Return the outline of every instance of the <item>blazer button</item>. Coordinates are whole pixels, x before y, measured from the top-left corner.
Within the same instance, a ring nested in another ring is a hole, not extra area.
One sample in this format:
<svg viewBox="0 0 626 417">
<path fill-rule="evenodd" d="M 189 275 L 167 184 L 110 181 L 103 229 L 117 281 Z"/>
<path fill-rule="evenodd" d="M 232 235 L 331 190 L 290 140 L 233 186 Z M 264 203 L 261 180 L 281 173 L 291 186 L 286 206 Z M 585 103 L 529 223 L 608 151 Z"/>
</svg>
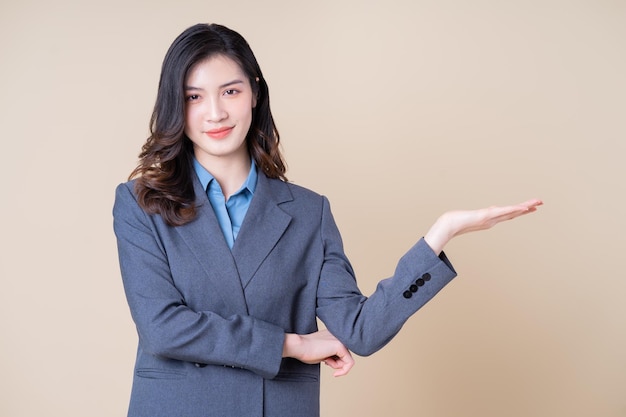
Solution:
<svg viewBox="0 0 626 417">
<path fill-rule="evenodd" d="M 431 279 L 431 275 L 428 273 L 424 273 L 422 276 L 422 277 L 424 280 L 425 281 L 429 281 Z"/>
<path fill-rule="evenodd" d="M 419 286 L 423 286 L 425 282 L 425 280 L 421 278 L 420 278 L 416 280 L 416 284 Z"/>
<path fill-rule="evenodd" d="M 412 293 L 414 293 L 418 291 L 418 286 L 414 284 L 410 286 L 409 289 Z"/>
<path fill-rule="evenodd" d="M 405 290 L 403 294 L 404 298 L 408 299 L 412 297 L 412 292 L 408 290 Z"/>
</svg>

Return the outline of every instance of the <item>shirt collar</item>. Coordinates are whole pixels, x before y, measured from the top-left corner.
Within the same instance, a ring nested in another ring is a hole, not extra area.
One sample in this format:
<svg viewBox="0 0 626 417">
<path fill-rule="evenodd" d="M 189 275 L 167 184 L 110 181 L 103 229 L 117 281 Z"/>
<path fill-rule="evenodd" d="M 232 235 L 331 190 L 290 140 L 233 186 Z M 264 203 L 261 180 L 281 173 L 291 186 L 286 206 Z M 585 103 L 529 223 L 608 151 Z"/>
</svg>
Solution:
<svg viewBox="0 0 626 417">
<path fill-rule="evenodd" d="M 258 175 L 255 162 L 251 158 L 250 171 L 248 175 L 241 188 L 235 194 L 240 192 L 245 189 L 246 189 L 253 195 L 255 191 L 257 183 Z M 206 190 L 211 181 L 215 179 L 213 175 L 208 171 L 199 163 L 195 157 L 193 159 L 193 166 L 197 176 L 204 190 Z"/>
</svg>

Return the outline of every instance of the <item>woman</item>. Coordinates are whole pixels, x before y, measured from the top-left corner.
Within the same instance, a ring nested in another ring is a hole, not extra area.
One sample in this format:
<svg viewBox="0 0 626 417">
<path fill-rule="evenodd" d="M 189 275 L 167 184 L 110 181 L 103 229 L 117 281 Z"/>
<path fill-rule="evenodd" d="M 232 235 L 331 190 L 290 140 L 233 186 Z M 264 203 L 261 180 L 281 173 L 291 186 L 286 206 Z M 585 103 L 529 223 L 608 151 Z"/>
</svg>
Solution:
<svg viewBox="0 0 626 417">
<path fill-rule="evenodd" d="M 286 181 L 284 160 L 279 150 L 279 137 L 269 106 L 268 87 L 251 49 L 239 34 L 223 26 L 198 24 L 184 31 L 172 44 L 164 60 L 156 103 L 151 121 L 151 135 L 142 149 L 139 165 L 131 175 L 132 180 L 117 187 L 114 211 L 114 224 L 125 291 L 139 339 L 129 416 L 159 417 L 256 416 L 319 416 L 319 362 L 334 367 L 336 376 L 347 374 L 354 363 L 350 351 L 366 356 L 382 348 L 399 331 L 403 323 L 456 275 L 442 248 L 452 237 L 468 231 L 486 229 L 501 221 L 534 211 L 541 202 L 535 199 L 519 205 L 471 211 L 448 212 L 439 218 L 427 233 L 400 260 L 393 276 L 380 282 L 375 292 L 367 298 L 359 291 L 326 198 Z M 329 330 L 318 331 L 316 321 L 319 317 Z"/>
</svg>

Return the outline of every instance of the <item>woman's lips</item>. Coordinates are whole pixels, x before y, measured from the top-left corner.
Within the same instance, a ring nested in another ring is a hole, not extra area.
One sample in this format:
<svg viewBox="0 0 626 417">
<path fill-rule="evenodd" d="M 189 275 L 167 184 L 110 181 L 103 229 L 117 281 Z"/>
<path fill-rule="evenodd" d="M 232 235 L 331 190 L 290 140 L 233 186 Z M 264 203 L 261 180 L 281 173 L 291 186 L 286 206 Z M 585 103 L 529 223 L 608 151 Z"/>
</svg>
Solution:
<svg viewBox="0 0 626 417">
<path fill-rule="evenodd" d="M 229 135 L 231 131 L 232 131 L 234 127 L 222 127 L 224 128 L 213 129 L 205 132 L 205 134 L 212 138 L 217 139 L 221 139 Z"/>
</svg>

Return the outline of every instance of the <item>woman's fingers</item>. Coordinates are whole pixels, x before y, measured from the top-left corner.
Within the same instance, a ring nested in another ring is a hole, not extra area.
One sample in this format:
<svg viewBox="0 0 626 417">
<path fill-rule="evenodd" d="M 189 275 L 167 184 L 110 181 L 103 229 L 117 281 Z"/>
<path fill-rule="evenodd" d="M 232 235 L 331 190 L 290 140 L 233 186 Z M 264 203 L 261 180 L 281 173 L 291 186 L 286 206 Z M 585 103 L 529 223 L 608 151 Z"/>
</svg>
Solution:
<svg viewBox="0 0 626 417">
<path fill-rule="evenodd" d="M 355 362 L 349 350 L 334 336 L 327 330 L 323 330 L 304 335 L 290 334 L 286 334 L 283 349 L 283 357 L 292 357 L 309 364 L 316 364 L 322 362 L 336 370 L 333 376 L 339 376 L 346 375 L 351 369 Z"/>
<path fill-rule="evenodd" d="M 533 199 L 516 205 L 504 206 L 494 206 L 484 209 L 464 211 L 458 211 L 449 213 L 454 219 L 451 223 L 456 225 L 457 229 L 451 236 L 459 235 L 467 232 L 486 229 L 490 228 L 503 221 L 510 220 L 529 213 L 536 211 L 538 206 L 543 204 L 541 200 Z"/>
<path fill-rule="evenodd" d="M 327 358 L 324 362 L 326 365 L 336 370 L 332 375 L 336 377 L 343 376 L 349 373 L 355 362 L 350 352 L 346 350 L 344 355 L 340 357 L 336 355 L 332 357 Z"/>
<path fill-rule="evenodd" d="M 526 214 L 534 212 L 543 202 L 538 199 L 532 199 L 516 205 L 504 206 L 493 206 L 476 210 L 459 210 L 446 212 L 439 218 L 424 237 L 426 241 L 436 253 L 440 253 L 449 240 L 464 233 L 488 229 L 503 221 L 510 220 Z"/>
</svg>

